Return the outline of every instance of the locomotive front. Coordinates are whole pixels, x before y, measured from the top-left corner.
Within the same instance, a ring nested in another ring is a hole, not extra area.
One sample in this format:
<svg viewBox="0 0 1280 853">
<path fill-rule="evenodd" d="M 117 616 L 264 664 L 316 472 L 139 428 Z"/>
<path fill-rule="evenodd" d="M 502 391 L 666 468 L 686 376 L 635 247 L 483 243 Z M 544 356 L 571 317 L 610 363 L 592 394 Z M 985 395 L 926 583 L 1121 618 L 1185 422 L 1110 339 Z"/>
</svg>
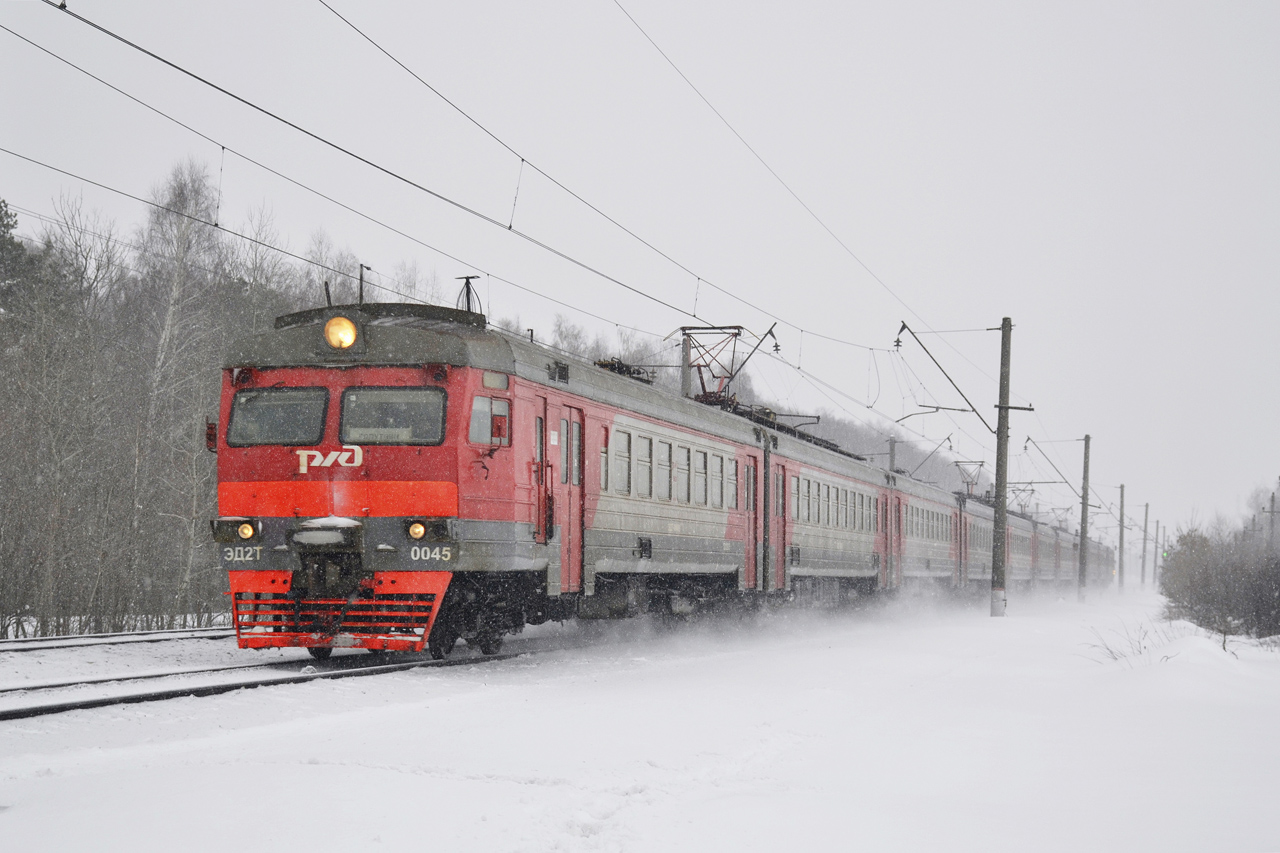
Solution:
<svg viewBox="0 0 1280 853">
<path fill-rule="evenodd" d="M 507 374 L 472 366 L 476 360 L 501 367 L 511 356 L 484 334 L 483 315 L 424 306 L 366 304 L 321 309 L 280 317 L 273 332 L 241 342 L 224 365 L 219 419 L 207 436 L 218 455 L 218 515 L 212 526 L 223 569 L 228 572 L 239 647 L 306 647 L 315 657 L 326 658 L 334 647 L 416 652 L 427 648 L 456 568 L 464 561 L 458 545 L 460 438 L 469 436 L 475 390 L 490 386 L 485 440 L 501 447 L 508 427 L 501 401 L 493 401 L 506 387 Z M 438 656 L 447 651 L 438 640 L 430 649 Z"/>
</svg>

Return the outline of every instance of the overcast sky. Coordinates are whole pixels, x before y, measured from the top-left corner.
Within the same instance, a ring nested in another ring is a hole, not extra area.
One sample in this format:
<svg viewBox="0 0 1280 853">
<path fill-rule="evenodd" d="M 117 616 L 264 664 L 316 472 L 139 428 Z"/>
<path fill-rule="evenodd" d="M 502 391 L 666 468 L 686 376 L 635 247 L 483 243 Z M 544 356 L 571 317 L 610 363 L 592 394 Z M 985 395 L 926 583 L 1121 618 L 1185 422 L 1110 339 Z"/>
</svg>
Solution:
<svg viewBox="0 0 1280 853">
<path fill-rule="evenodd" d="M 777 319 L 782 361 L 758 359 L 756 385 L 795 412 L 824 408 L 880 428 L 927 405 L 964 406 L 913 340 L 892 352 L 901 320 L 921 333 L 992 328 L 1012 316 L 1014 402 L 1036 410 L 1012 415 L 1011 480 L 1056 480 L 1057 474 L 1025 440 L 1031 435 L 1078 486 L 1083 434 L 1092 434 L 1092 480 L 1101 500 L 1114 504 L 1125 482 L 1130 517 L 1180 524 L 1242 515 L 1249 492 L 1277 484 L 1277 277 L 1280 224 L 1280 5 L 1273 3 L 775 3 L 582 0 L 550 3 L 330 3 L 333 7 L 511 150 L 393 63 L 319 2 L 69 2 L 71 10 L 381 166 L 500 222 L 498 227 L 314 141 L 35 0 L 0 1 L 0 24 L 215 139 L 204 140 L 0 30 L 0 146 L 141 197 L 149 195 L 176 163 L 193 157 L 221 182 L 221 224 L 239 228 L 254 209 L 270 209 L 279 245 L 301 253 L 319 230 L 360 257 L 389 287 L 401 262 L 444 280 L 479 271 L 487 312 L 549 335 L 555 313 L 607 333 L 616 322 L 662 338 L 693 318 L 638 295 L 508 232 L 506 225 L 709 324 L 741 324 L 761 334 Z M 60 193 L 78 194 L 129 233 L 145 218 L 144 206 L 0 152 L 0 196 L 18 209 L 22 233 L 34 235 Z M 993 425 L 999 333 L 963 331 L 921 338 Z M 994 438 L 971 413 L 914 415 L 902 424 L 922 447 L 950 438 L 958 457 L 994 462 Z M 814 214 L 810 215 L 664 59 L 636 22 Z M 399 236 L 221 149 L 223 145 L 409 235 Z M 661 257 L 537 174 L 522 157 L 680 264 Z M 1075 504 L 1070 488 L 1044 484 L 1029 501 L 1044 508 Z M 1092 522 L 1114 541 L 1116 524 L 1102 512 Z M 601 318 L 575 313 L 536 294 L 553 297 Z"/>
</svg>

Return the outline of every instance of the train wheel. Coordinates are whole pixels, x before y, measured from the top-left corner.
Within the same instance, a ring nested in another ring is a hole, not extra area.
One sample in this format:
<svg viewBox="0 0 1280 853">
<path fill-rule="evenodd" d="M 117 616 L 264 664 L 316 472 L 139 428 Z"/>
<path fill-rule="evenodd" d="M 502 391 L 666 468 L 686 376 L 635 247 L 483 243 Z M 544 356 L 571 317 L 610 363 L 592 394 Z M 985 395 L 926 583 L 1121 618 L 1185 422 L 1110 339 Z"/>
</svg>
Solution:
<svg viewBox="0 0 1280 853">
<path fill-rule="evenodd" d="M 318 660 L 324 660 L 329 658 L 332 652 L 332 647 L 309 647 L 308 651 L 312 657 Z"/>
<path fill-rule="evenodd" d="M 428 641 L 428 650 L 431 657 L 435 660 L 442 660 L 450 654 L 456 643 L 457 637 L 451 636 L 436 638 L 433 631 L 433 635 Z"/>
<path fill-rule="evenodd" d="M 489 656 L 498 654 L 501 648 L 503 640 L 502 635 L 485 634 L 476 639 L 483 655 Z"/>
</svg>

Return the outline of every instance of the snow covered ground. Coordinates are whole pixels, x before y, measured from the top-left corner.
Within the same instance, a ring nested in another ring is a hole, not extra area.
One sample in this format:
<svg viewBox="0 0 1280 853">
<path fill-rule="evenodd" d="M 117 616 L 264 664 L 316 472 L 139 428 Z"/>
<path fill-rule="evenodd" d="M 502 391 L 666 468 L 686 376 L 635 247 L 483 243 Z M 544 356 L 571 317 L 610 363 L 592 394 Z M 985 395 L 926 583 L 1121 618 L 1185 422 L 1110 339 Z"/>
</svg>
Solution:
<svg viewBox="0 0 1280 853">
<path fill-rule="evenodd" d="M 919 850 L 974 851 L 1280 851 L 1280 653 L 1248 643 L 1214 640 L 1181 623 L 1161 623 L 1156 596 L 1134 592 L 1096 597 L 1089 603 L 1012 597 L 1008 619 L 990 619 L 978 607 L 907 601 L 846 613 L 799 611 L 657 632 L 645 623 L 592 629 L 596 645 L 475 667 L 458 667 L 77 712 L 0 724 L 0 850 L 176 851 L 285 849 L 487 851 Z M 95 670 L 168 669 L 241 654 L 254 663 L 265 658 L 206 640 L 99 652 Z M 0 658 L 0 683 L 50 681 L 90 666 L 50 652 Z"/>
</svg>

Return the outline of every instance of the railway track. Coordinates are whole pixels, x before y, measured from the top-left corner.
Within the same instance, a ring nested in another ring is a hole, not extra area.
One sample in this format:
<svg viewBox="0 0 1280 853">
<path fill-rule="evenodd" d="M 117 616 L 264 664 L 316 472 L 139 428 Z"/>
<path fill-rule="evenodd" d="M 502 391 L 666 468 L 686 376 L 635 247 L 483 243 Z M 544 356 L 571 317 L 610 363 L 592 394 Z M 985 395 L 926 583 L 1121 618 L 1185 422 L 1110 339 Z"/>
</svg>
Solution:
<svg viewBox="0 0 1280 853">
<path fill-rule="evenodd" d="M 186 639 L 222 639 L 234 636 L 234 629 L 230 627 L 212 628 L 172 629 L 148 631 L 5 639 L 0 640 L 0 653 L 38 651 L 106 645 L 162 642 Z"/>
<path fill-rule="evenodd" d="M 86 679 L 2 688 L 0 693 L 10 695 L 20 693 L 37 694 L 104 684 L 151 680 L 226 672 L 274 669 L 276 673 L 261 677 L 166 687 L 150 690 L 34 703 L 11 707 L 0 707 L 0 721 L 23 719 L 71 711 L 188 697 L 202 697 L 267 686 L 304 683 L 317 680 L 362 677 L 432 667 L 469 666 L 501 661 L 536 653 L 535 649 L 519 649 L 490 656 L 471 655 L 443 660 L 434 660 L 425 655 L 391 662 L 354 656 L 338 657 L 322 663 L 300 661 L 180 670 L 169 672 Z"/>
</svg>

